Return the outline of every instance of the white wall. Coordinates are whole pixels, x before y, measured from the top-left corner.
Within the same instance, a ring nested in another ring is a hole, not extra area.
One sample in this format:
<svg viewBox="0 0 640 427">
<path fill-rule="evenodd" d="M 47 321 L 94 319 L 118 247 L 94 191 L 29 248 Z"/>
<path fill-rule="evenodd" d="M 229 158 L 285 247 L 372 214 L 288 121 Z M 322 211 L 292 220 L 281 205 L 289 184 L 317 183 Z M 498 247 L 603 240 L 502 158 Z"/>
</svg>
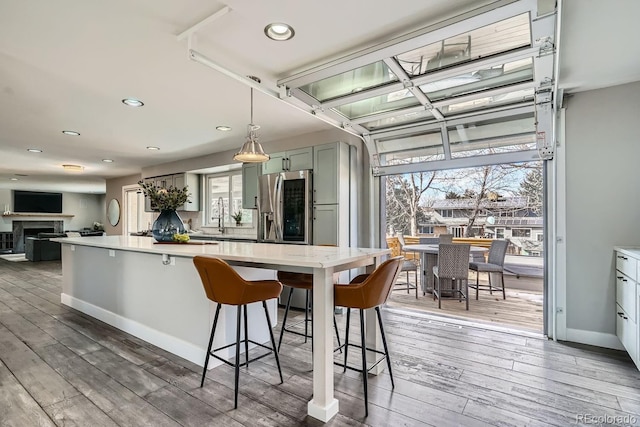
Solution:
<svg viewBox="0 0 640 427">
<path fill-rule="evenodd" d="M 106 209 L 104 199 L 104 195 L 63 192 L 63 214 L 75 215 L 71 218 L 63 218 L 64 224 L 64 230 L 77 230 L 86 227 L 92 227 L 94 222 L 100 222 L 104 224 L 106 221 Z M 13 210 L 12 191 L 9 189 L 0 189 L 0 210 L 4 211 L 5 205 L 9 206 L 9 210 Z M 20 218 L 6 217 L 0 217 L 0 232 L 12 231 L 12 221 L 21 219 Z"/>
<path fill-rule="evenodd" d="M 567 283 L 566 304 L 567 336 L 569 340 L 604 345 L 615 341 L 615 287 L 613 246 L 618 245 L 640 245 L 640 178 L 638 174 L 640 154 L 640 135 L 638 131 L 638 119 L 640 115 L 640 82 L 575 94 L 566 103 L 566 178 L 567 230 L 566 237 L 567 259 Z"/>
<path fill-rule="evenodd" d="M 91 228 L 94 222 L 106 223 L 106 216 L 105 195 L 74 193 L 63 193 L 63 212 L 75 215 L 69 219 L 65 218 L 64 224 L 66 230 L 78 230 L 87 227 Z"/>
</svg>

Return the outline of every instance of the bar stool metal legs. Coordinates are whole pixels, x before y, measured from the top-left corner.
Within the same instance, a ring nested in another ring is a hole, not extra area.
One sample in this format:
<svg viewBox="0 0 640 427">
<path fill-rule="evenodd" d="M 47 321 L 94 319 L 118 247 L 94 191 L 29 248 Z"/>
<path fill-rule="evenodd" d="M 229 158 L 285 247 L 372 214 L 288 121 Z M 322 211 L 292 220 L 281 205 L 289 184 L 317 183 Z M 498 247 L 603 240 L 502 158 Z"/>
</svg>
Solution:
<svg viewBox="0 0 640 427">
<path fill-rule="evenodd" d="M 274 353 L 275 358 L 279 373 L 280 383 L 283 384 L 283 378 L 271 322 L 266 303 L 266 301 L 262 301 L 262 303 L 270 334 L 271 348 L 262 344 L 249 339 L 248 334 L 247 311 L 247 305 L 237 305 L 236 339 L 235 343 L 211 350 L 213 343 L 221 306 L 220 302 L 217 305 L 203 370 L 200 387 L 203 387 L 209 361 L 211 356 L 225 363 L 234 367 L 234 408 L 237 409 L 238 401 L 239 377 L 239 368 L 242 366 L 248 366 L 252 362 L 268 355 L 268 353 L 249 359 L 249 350 L 248 346 L 249 342 L 269 350 Z M 235 364 L 214 354 L 217 351 L 222 350 L 235 345 Z M 240 349 L 243 340 L 245 347 L 245 361 L 240 364 Z M 241 341 L 242 319 L 244 316 L 244 339 Z"/>
<path fill-rule="evenodd" d="M 348 368 L 353 370 L 360 371 L 363 377 L 363 383 L 365 406 L 365 417 L 368 416 L 368 371 L 374 367 L 384 359 L 386 359 L 387 366 L 389 371 L 389 375 L 391 380 L 392 388 L 396 388 L 393 378 L 392 368 L 389 355 L 385 332 L 379 307 L 375 307 L 376 314 L 378 319 L 383 344 L 384 352 L 366 347 L 366 338 L 364 322 L 364 309 L 359 309 L 360 313 L 360 322 L 361 344 L 359 345 L 349 343 L 349 335 L 350 317 L 351 309 L 347 307 L 345 340 L 344 345 L 344 357 L 343 372 Z M 349 346 L 353 346 L 361 348 L 362 368 L 354 368 L 347 365 L 348 355 L 348 350 Z M 384 356 L 378 360 L 369 368 L 367 368 L 366 351 L 371 351 Z"/>
<path fill-rule="evenodd" d="M 209 342 L 203 371 L 201 381 L 200 387 L 203 387 L 206 373 L 211 352 L 211 348 L 213 343 L 215 330 L 216 328 L 219 315 L 221 307 L 221 304 L 217 304 L 215 315 Z"/>
</svg>

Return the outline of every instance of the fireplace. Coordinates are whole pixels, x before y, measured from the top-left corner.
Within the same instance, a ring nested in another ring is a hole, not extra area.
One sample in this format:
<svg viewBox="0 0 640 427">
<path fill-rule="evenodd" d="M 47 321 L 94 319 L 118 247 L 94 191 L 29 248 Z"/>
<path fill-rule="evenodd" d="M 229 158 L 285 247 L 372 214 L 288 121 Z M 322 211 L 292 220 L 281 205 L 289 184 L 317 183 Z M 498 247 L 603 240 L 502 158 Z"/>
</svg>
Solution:
<svg viewBox="0 0 640 427">
<path fill-rule="evenodd" d="M 13 233 L 13 253 L 25 253 L 25 243 L 26 237 L 35 236 L 41 232 L 49 232 L 62 233 L 64 228 L 63 222 L 62 220 L 56 221 L 45 221 L 35 220 L 33 221 L 24 220 L 20 221 L 12 221 Z"/>
</svg>

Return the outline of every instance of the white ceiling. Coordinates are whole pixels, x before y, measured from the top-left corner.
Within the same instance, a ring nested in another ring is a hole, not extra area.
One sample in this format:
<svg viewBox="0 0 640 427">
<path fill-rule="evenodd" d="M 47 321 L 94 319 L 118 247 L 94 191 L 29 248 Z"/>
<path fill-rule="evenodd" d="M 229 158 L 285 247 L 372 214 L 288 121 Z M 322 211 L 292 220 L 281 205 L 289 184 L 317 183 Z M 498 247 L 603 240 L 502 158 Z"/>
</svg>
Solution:
<svg viewBox="0 0 640 427">
<path fill-rule="evenodd" d="M 227 5 L 232 10 L 198 32 L 193 48 L 240 75 L 259 75 L 265 87 L 276 90 L 276 80 L 458 14 L 490 1 L 458 0 L 397 0 L 391 3 L 378 0 L 326 0 L 313 2 L 289 0 L 227 0 L 224 4 L 208 0 L 114 0 L 98 2 L 79 0 L 0 0 L 0 188 L 93 192 L 105 192 L 104 179 L 138 173 L 142 167 L 238 148 L 243 142 L 249 117 L 249 87 L 187 58 L 187 41 L 177 41 L 177 35 Z M 640 2 L 633 0 L 603 2 L 596 0 L 566 0 L 562 11 L 559 85 L 573 92 L 640 80 L 640 27 L 633 21 L 640 13 Z M 268 152 L 268 142 L 329 128 L 326 123 L 254 90 L 254 119 L 262 127 L 259 134 Z M 273 42 L 263 35 L 265 24 L 278 21 L 293 25 L 297 35 L 288 42 Z M 146 106 L 136 109 L 124 106 L 120 101 L 127 96 L 144 100 Z M 66 162 L 86 167 L 81 174 L 66 173 L 60 166 Z M 214 130 L 217 125 L 230 125 L 234 131 L 225 133 Z M 81 132 L 79 137 L 62 135 L 64 129 Z M 43 154 L 28 153 L 27 148 L 42 148 Z M 16 174 L 27 174 L 18 181 L 9 181 Z M 161 151 L 148 151 L 145 146 L 159 146 Z M 103 158 L 114 159 L 114 163 L 102 163 Z"/>
</svg>

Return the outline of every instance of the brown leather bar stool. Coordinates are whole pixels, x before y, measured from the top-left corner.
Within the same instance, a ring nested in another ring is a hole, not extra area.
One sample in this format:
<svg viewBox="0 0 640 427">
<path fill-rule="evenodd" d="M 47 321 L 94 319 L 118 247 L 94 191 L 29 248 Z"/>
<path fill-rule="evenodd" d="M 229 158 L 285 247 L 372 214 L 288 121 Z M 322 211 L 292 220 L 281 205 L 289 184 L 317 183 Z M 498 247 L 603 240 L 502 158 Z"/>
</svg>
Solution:
<svg viewBox="0 0 640 427">
<path fill-rule="evenodd" d="M 335 363 L 343 367 L 345 372 L 347 368 L 362 372 L 363 380 L 365 407 L 365 416 L 368 416 L 368 371 L 374 367 L 384 359 L 386 360 L 393 389 L 394 383 L 391 364 L 380 310 L 380 306 L 385 303 L 397 277 L 404 259 L 401 255 L 390 259 L 381 264 L 373 273 L 358 276 L 351 281 L 349 285 L 338 284 L 334 287 L 335 291 L 335 305 L 347 308 L 346 329 L 344 348 L 344 364 Z M 380 329 L 384 352 L 366 347 L 364 320 L 364 310 L 375 308 Z M 349 344 L 349 334 L 350 312 L 352 308 L 360 309 L 360 321 L 361 345 Z M 360 347 L 362 354 L 362 365 L 360 369 L 351 367 L 347 365 L 348 350 L 349 346 Z M 376 361 L 371 367 L 367 369 L 366 356 L 366 350 L 383 355 L 383 357 Z"/>
<path fill-rule="evenodd" d="M 235 368 L 235 385 L 234 408 L 237 408 L 239 376 L 239 368 L 248 364 L 269 354 L 267 353 L 249 360 L 248 351 L 249 342 L 274 352 L 280 378 L 282 384 L 283 378 L 269 314 L 267 308 L 266 301 L 278 297 L 283 287 L 277 280 L 246 281 L 222 259 L 200 256 L 195 256 L 193 262 L 200 276 L 208 299 L 218 304 L 215 314 L 203 370 L 200 388 L 203 387 L 210 355 L 215 358 Z M 235 343 L 230 344 L 212 350 L 213 341 L 219 315 L 222 304 L 237 306 L 237 326 Z M 270 335 L 272 347 L 265 346 L 248 338 L 247 314 L 247 303 L 262 302 Z M 236 345 L 235 364 L 214 354 L 217 351 Z M 244 311 L 244 339 L 240 341 L 241 311 Z M 245 345 L 245 362 L 240 364 L 240 345 L 243 341 Z"/>
<path fill-rule="evenodd" d="M 309 330 L 309 325 L 311 325 L 311 332 L 313 321 L 310 315 L 310 306 L 312 303 L 313 275 L 305 273 L 298 273 L 282 271 L 278 271 L 277 276 L 279 281 L 285 286 L 290 288 L 281 328 L 278 345 L 279 352 L 285 330 L 286 331 L 304 337 L 306 343 L 308 338 L 312 338 L 312 334 Z M 295 289 L 306 290 L 305 307 L 305 317 L 304 322 L 305 328 L 304 333 L 291 329 L 286 328 L 286 324 L 290 308 L 291 301 L 293 293 Z M 338 348 L 341 348 L 341 344 L 337 326 L 337 322 L 334 313 L 334 326 L 338 342 Z M 312 348 L 313 350 L 313 341 Z"/>
</svg>

